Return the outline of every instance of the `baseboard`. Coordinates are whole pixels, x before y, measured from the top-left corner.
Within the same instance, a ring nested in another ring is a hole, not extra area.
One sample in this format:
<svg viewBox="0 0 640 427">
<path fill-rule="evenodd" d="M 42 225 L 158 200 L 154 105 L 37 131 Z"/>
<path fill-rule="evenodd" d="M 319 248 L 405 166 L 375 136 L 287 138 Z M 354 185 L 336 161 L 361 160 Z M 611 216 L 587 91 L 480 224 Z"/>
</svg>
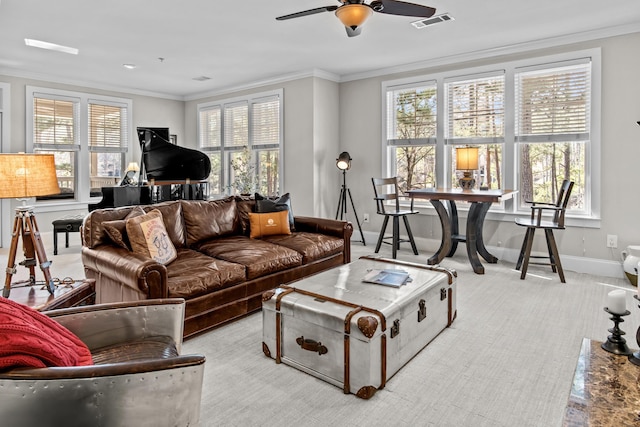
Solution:
<svg viewBox="0 0 640 427">
<path fill-rule="evenodd" d="M 625 277 L 621 262 L 615 261 L 565 255 L 561 255 L 562 265 L 564 270 L 604 277 L 619 278 Z M 489 252 L 502 260 L 516 264 L 519 254 L 519 249 L 515 249 L 502 247 L 487 246 Z M 440 239 L 414 238 L 419 251 L 430 254 L 435 253 L 440 245 Z M 363 234 L 368 246 L 374 249 L 378 238 L 378 233 L 364 231 Z M 352 237 L 352 243 L 360 242 L 360 233 L 355 233 Z"/>
</svg>

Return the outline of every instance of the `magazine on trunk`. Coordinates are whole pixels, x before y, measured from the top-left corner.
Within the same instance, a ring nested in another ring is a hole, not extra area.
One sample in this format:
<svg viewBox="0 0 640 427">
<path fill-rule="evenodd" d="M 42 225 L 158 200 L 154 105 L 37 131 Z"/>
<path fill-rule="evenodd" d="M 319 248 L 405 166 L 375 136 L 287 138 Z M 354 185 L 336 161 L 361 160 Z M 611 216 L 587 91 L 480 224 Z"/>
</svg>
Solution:
<svg viewBox="0 0 640 427">
<path fill-rule="evenodd" d="M 395 287 L 399 287 L 406 284 L 412 280 L 407 271 L 400 269 L 385 269 L 381 270 L 377 269 L 369 270 L 363 279 L 363 282 Z"/>
</svg>

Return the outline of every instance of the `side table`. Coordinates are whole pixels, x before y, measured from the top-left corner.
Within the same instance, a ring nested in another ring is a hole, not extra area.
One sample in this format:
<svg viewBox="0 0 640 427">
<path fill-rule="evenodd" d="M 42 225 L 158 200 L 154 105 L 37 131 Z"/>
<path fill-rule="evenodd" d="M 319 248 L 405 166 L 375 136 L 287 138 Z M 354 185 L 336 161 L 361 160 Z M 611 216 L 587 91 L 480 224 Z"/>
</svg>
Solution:
<svg viewBox="0 0 640 427">
<path fill-rule="evenodd" d="M 93 304 L 95 303 L 95 279 L 85 279 L 81 282 L 74 282 L 69 284 L 61 283 L 57 284 L 53 295 L 42 285 L 35 285 L 11 288 L 9 299 L 30 307 L 39 311 L 43 311 Z"/>
<path fill-rule="evenodd" d="M 626 356 L 616 355 L 601 349 L 601 342 L 584 338 L 577 364 L 572 386 L 565 413 L 563 426 L 627 426 L 638 425 L 640 418 L 640 385 L 638 379 L 640 375 L 640 367 L 631 363 Z"/>
</svg>

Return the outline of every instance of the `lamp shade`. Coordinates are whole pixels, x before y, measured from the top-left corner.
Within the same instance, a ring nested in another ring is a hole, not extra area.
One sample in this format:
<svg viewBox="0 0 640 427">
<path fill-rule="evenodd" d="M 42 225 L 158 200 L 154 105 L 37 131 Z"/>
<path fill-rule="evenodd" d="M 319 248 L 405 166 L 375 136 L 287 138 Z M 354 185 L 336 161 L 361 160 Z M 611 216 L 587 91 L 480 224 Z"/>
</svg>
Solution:
<svg viewBox="0 0 640 427">
<path fill-rule="evenodd" d="M 140 167 L 137 162 L 130 162 L 128 165 L 126 170 L 129 171 L 133 171 L 137 172 L 140 171 Z"/>
<path fill-rule="evenodd" d="M 348 152 L 342 152 L 336 160 L 336 165 L 338 169 L 342 170 L 346 170 L 350 169 L 351 164 L 351 160 L 352 160 Z"/>
<path fill-rule="evenodd" d="M 456 170 L 476 170 L 479 168 L 478 163 L 478 157 L 479 147 L 460 147 L 456 149 Z"/>
<path fill-rule="evenodd" d="M 345 26 L 354 29 L 362 25 L 371 15 L 373 11 L 370 7 L 362 4 L 346 4 L 337 8 L 335 12 L 336 15 Z"/>
<path fill-rule="evenodd" d="M 0 198 L 26 198 L 56 194 L 60 193 L 56 172 L 54 154 L 32 154 L 20 153 L 18 154 L 0 154 L 0 181 L 2 184 L 0 187 Z"/>
</svg>

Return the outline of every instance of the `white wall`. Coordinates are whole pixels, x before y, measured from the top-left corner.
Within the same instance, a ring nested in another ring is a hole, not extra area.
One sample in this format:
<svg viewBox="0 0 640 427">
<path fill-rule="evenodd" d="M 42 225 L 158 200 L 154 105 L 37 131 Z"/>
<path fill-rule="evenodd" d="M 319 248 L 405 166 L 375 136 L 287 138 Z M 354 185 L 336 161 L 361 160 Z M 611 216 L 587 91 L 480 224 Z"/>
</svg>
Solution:
<svg viewBox="0 0 640 427">
<path fill-rule="evenodd" d="M 339 84 L 330 81 L 316 78 L 314 82 L 313 113 L 313 149 L 312 153 L 313 169 L 313 184 L 312 191 L 314 195 L 313 215 L 318 217 L 333 218 L 336 212 L 340 189 L 340 174 L 336 166 L 336 159 L 341 151 L 341 147 L 339 127 L 340 120 L 339 109 Z M 295 168 L 288 169 L 296 176 Z"/>
<path fill-rule="evenodd" d="M 640 210 L 640 192 L 637 188 L 640 159 L 640 128 L 636 123 L 640 118 L 640 56 L 638 52 L 640 33 L 543 50 L 438 67 L 438 69 L 427 69 L 342 83 L 340 88 L 341 139 L 343 148 L 354 156 L 354 166 L 350 172 L 350 184 L 354 197 L 358 194 L 359 212 L 374 212 L 370 177 L 382 175 L 382 129 L 381 82 L 410 76 L 471 67 L 532 56 L 545 56 L 557 53 L 600 47 L 602 55 L 602 111 L 601 132 L 602 150 L 600 165 L 602 170 L 601 213 L 601 228 L 590 228 L 573 226 L 562 232 L 556 233 L 558 246 L 567 267 L 577 266 L 585 272 L 594 259 L 608 262 L 618 270 L 620 251 L 630 244 L 640 244 L 640 227 L 636 226 L 637 214 Z M 487 245 L 501 248 L 508 259 L 519 251 L 525 230 L 513 224 L 513 217 L 506 217 L 504 222 L 487 220 L 484 237 Z M 412 220 L 412 231 L 421 238 L 438 240 L 441 234 L 439 222 L 432 209 L 423 209 L 424 214 Z M 605 248 L 606 234 L 618 234 L 618 249 Z M 378 232 L 381 220 L 372 215 L 372 222 L 364 225 L 366 231 Z M 542 243 L 545 239 L 538 237 L 537 242 Z"/>
</svg>

